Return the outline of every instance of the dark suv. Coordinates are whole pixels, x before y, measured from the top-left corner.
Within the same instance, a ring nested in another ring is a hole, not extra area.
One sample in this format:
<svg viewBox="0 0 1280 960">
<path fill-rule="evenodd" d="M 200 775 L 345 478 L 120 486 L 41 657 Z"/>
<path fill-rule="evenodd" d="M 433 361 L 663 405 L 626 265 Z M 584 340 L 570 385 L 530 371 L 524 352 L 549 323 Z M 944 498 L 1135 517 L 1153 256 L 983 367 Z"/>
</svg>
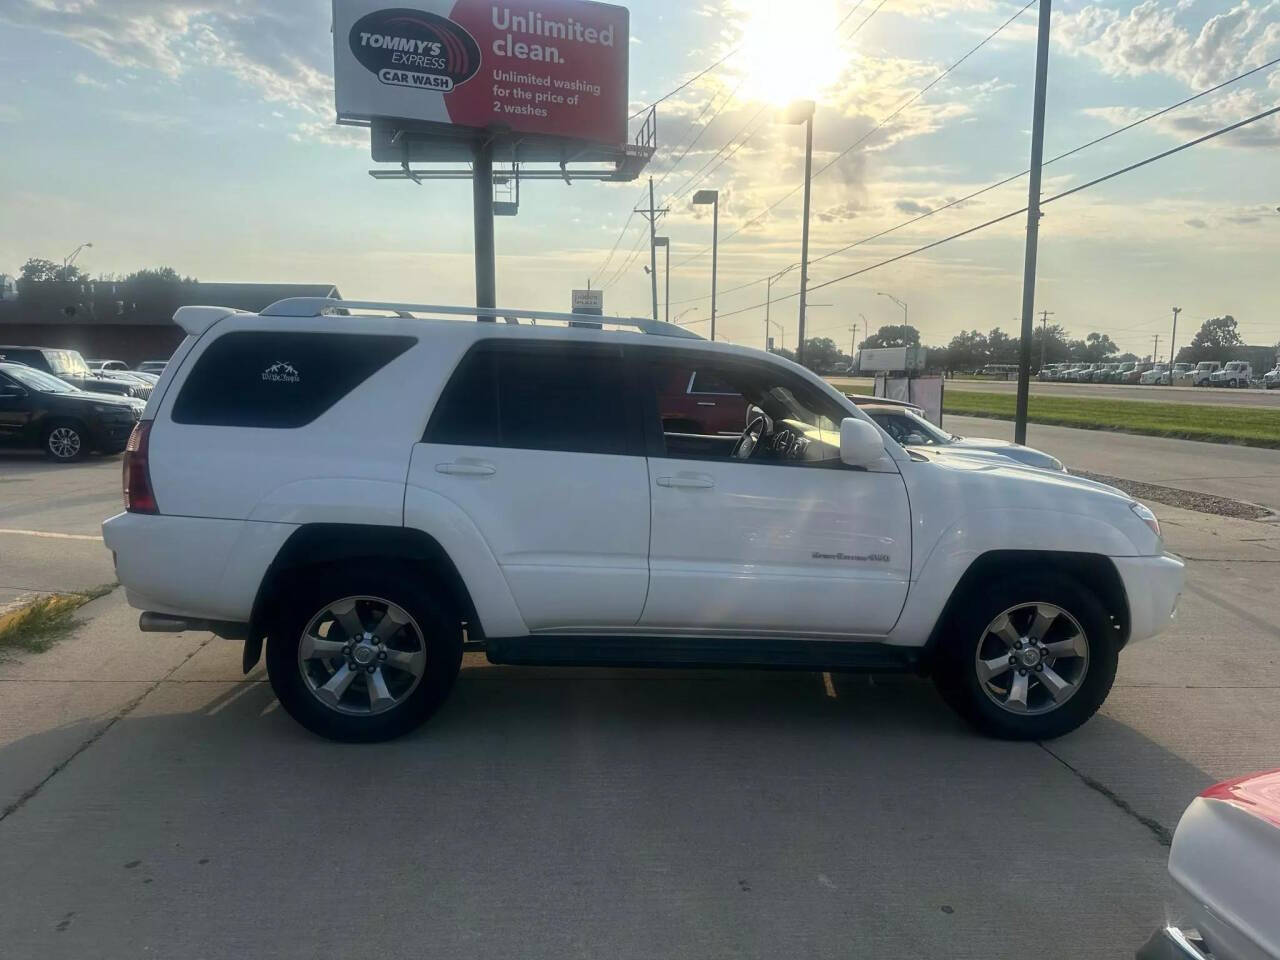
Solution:
<svg viewBox="0 0 1280 960">
<path fill-rule="evenodd" d="M 23 364 L 0 361 L 0 445 L 41 448 L 50 459 L 60 462 L 79 460 L 92 448 L 106 453 L 117 453 L 123 450 L 145 406 L 142 401 L 121 396 L 83 391 L 48 373 Z"/>
<path fill-rule="evenodd" d="M 10 346 L 0 345 L 0 361 L 13 361 L 50 374 L 80 389 L 93 392 L 145 398 L 150 392 L 150 388 L 131 379 L 121 379 L 95 375 L 78 350 L 30 346 Z"/>
</svg>

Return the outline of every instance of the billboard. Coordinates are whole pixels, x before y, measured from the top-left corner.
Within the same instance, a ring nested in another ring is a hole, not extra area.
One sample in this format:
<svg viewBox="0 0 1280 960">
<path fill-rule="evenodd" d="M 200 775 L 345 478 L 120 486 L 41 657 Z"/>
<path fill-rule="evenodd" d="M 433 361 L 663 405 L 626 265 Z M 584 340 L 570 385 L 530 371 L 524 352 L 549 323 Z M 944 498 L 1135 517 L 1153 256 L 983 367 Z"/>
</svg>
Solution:
<svg viewBox="0 0 1280 960">
<path fill-rule="evenodd" d="M 617 145 L 627 141 L 629 14 L 624 7 L 581 0 L 534 0 L 510 5 L 494 0 L 414 0 L 413 6 L 392 6 L 385 0 L 334 0 L 335 97 L 339 121 L 368 121 L 378 118 L 394 118 L 478 129 L 507 128 L 514 132 Z"/>
</svg>

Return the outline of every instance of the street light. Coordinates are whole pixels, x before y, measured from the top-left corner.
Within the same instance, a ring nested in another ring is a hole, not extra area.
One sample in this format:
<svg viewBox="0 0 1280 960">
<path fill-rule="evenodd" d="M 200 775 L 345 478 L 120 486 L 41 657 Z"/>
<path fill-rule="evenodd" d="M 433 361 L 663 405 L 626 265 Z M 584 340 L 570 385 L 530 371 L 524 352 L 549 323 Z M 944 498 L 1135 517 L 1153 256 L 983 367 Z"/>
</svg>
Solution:
<svg viewBox="0 0 1280 960">
<path fill-rule="evenodd" d="M 802 229 L 801 273 L 799 297 L 799 317 L 796 356 L 797 363 L 803 363 L 808 269 L 808 250 L 812 163 L 813 120 L 816 108 L 814 101 L 808 100 L 795 101 L 788 108 L 786 114 L 786 122 L 792 124 L 804 124 L 806 129 L 805 170 Z"/>
<path fill-rule="evenodd" d="M 678 314 L 674 322 L 679 325 L 681 318 L 691 313 L 697 312 L 698 307 L 691 307 Z M 693 323 L 697 321 L 689 321 Z"/>
<path fill-rule="evenodd" d="M 92 241 L 80 244 L 71 254 L 64 258 L 63 265 L 62 278 L 65 282 L 67 278 L 68 269 L 82 250 L 87 247 L 92 249 L 93 245 Z"/>
<path fill-rule="evenodd" d="M 797 264 L 792 264 L 783 270 L 767 278 L 767 285 L 765 325 L 765 345 L 767 349 L 769 326 L 771 322 L 770 318 L 771 288 L 773 282 L 779 279 L 787 273 L 794 269 Z"/>
<path fill-rule="evenodd" d="M 890 294 L 882 292 L 877 292 L 877 295 L 887 297 L 898 305 L 903 309 L 904 317 L 904 325 L 907 325 L 908 321 L 908 310 L 907 303 L 900 299 Z"/>
<path fill-rule="evenodd" d="M 713 206 L 713 227 L 711 297 L 711 313 L 710 340 L 715 341 L 717 253 L 718 237 L 718 190 L 705 189 L 694 192 L 692 203 L 696 205 L 705 205 L 709 204 Z"/>
<path fill-rule="evenodd" d="M 653 241 L 655 246 L 665 248 L 665 263 L 664 267 L 665 289 L 665 295 L 664 318 L 666 322 L 670 322 L 670 238 L 666 236 L 655 236 Z"/>
</svg>

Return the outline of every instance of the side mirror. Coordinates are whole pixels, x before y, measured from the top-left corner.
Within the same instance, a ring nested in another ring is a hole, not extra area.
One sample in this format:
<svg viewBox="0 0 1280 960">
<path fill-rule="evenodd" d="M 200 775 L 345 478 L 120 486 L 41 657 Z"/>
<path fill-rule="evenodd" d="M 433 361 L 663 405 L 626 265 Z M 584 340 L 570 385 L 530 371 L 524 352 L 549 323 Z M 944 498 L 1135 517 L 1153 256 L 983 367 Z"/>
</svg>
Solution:
<svg viewBox="0 0 1280 960">
<path fill-rule="evenodd" d="M 858 418 L 849 417 L 842 420 L 840 430 L 840 458 L 844 464 L 857 467 L 865 467 L 879 460 L 884 454 L 884 440 L 878 429 L 871 423 Z"/>
</svg>

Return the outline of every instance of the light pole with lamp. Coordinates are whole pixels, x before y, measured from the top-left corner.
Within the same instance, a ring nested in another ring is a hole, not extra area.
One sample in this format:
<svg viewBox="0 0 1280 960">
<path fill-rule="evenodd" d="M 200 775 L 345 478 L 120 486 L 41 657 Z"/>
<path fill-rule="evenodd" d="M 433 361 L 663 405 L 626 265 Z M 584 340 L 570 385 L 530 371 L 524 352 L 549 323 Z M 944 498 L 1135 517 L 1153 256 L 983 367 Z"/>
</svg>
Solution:
<svg viewBox="0 0 1280 960">
<path fill-rule="evenodd" d="M 796 359 L 797 363 L 803 363 L 808 269 L 808 251 L 812 164 L 813 121 L 816 108 L 815 102 L 811 100 L 801 100 L 791 104 L 786 113 L 786 122 L 793 124 L 804 124 L 806 129 L 805 144 L 805 170 L 802 231 L 801 272 L 799 298 L 799 311 Z"/>
<path fill-rule="evenodd" d="M 682 318 L 690 313 L 698 312 L 699 307 L 691 307 L 678 314 L 674 322 L 679 325 Z M 691 322 L 698 322 L 696 321 L 688 321 Z"/>
<path fill-rule="evenodd" d="M 877 296 L 885 296 L 894 302 L 902 308 L 904 316 L 904 326 L 908 324 L 908 307 L 906 302 L 890 294 L 882 292 L 877 292 Z"/>
<path fill-rule="evenodd" d="M 718 227 L 718 190 L 710 189 L 704 189 L 695 192 L 692 199 L 693 205 L 705 205 L 709 204 L 713 206 L 713 232 L 712 255 L 711 299 L 710 334 L 710 340 L 715 341 L 716 302 Z"/>
<path fill-rule="evenodd" d="M 765 345 L 767 350 L 768 335 L 770 323 L 771 287 L 774 282 L 790 271 L 795 268 L 796 264 L 792 264 L 783 270 L 767 278 L 766 282 L 767 286 L 765 324 Z"/>
<path fill-rule="evenodd" d="M 64 282 L 67 278 L 69 268 L 74 262 L 79 253 L 85 248 L 93 248 L 93 242 L 86 242 L 80 244 L 71 254 L 64 258 L 62 274 L 61 278 Z"/>
</svg>

